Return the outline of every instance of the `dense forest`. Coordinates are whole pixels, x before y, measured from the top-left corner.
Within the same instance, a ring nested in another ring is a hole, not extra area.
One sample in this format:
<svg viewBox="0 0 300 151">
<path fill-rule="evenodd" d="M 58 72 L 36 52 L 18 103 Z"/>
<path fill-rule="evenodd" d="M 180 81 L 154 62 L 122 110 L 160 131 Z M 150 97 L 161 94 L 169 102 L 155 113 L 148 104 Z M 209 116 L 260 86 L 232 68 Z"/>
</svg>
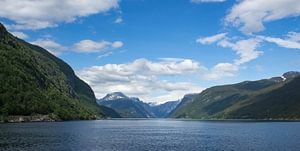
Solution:
<svg viewBox="0 0 300 151">
<path fill-rule="evenodd" d="M 42 48 L 28 43 L 11 35 L 1 23 L 0 26 L 0 84 L 0 114 L 2 120 L 10 116 L 19 116 L 48 115 L 50 119 L 57 120 L 93 119 L 103 118 L 109 116 L 118 116 L 118 114 L 111 109 L 97 105 L 95 96 L 90 86 L 77 77 L 71 67 L 61 60 Z"/>
</svg>

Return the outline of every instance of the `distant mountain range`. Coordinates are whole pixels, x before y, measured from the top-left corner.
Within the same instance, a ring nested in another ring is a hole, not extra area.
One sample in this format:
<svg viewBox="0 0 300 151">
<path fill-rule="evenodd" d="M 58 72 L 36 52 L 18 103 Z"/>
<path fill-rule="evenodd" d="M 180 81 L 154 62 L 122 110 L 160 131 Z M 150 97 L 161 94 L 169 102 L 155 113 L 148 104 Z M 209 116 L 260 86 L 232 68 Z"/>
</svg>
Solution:
<svg viewBox="0 0 300 151">
<path fill-rule="evenodd" d="M 168 102 L 158 105 L 152 105 L 141 101 L 137 98 L 127 96 L 120 92 L 112 93 L 97 101 L 99 104 L 115 109 L 122 117 L 133 118 L 140 117 L 145 118 L 154 117 L 162 118 L 166 117 L 173 118 L 186 118 L 209 119 L 300 119 L 300 73 L 295 71 L 284 73 L 281 77 L 276 77 L 255 81 L 245 81 L 240 83 L 209 88 L 202 92 L 197 94 L 186 94 L 181 100 Z"/>
<path fill-rule="evenodd" d="M 247 81 L 230 85 L 216 86 L 205 90 L 199 94 L 191 97 L 187 103 L 181 103 L 170 115 L 170 117 L 177 118 L 186 118 L 209 119 L 300 119 L 300 72 L 288 72 L 279 77 L 277 77 L 255 81 Z"/>
<path fill-rule="evenodd" d="M 115 110 L 123 117 L 127 117 L 134 118 L 139 117 L 146 118 L 153 117 L 185 118 L 208 119 L 283 119 L 281 120 L 290 119 L 300 119 L 300 73 L 295 71 L 285 73 L 279 77 L 275 77 L 268 79 L 264 79 L 256 81 L 245 81 L 240 83 L 228 85 L 217 86 L 209 88 L 200 93 L 185 95 L 181 100 L 168 102 L 160 105 L 152 105 L 143 102 L 136 98 L 127 97 L 123 93 L 119 92 L 109 94 L 102 99 L 98 100 L 98 104 L 109 107 Z"/>
<path fill-rule="evenodd" d="M 151 106 L 151 110 L 157 118 L 165 118 L 169 117 L 169 115 L 177 106 L 181 101 L 179 100 L 175 101 L 172 101 L 166 102 L 162 104 L 157 105 L 153 105 Z"/>
<path fill-rule="evenodd" d="M 155 115 L 151 112 L 149 104 L 147 104 L 139 100 L 138 98 L 128 97 L 122 93 L 120 92 L 116 92 L 114 93 L 108 94 L 103 98 L 99 100 L 97 100 L 98 105 L 102 105 L 113 109 L 121 115 L 121 117 L 132 118 L 148 118 L 155 117 Z"/>
<path fill-rule="evenodd" d="M 23 121 L 27 115 L 31 117 L 27 120 L 68 120 L 91 119 L 97 119 L 107 117 L 119 117 L 118 113 L 111 109 L 106 107 L 97 105 L 95 96 L 90 86 L 77 77 L 71 67 L 63 61 L 51 54 L 46 50 L 38 46 L 30 44 L 22 40 L 15 37 L 9 33 L 0 22 L 0 84 L 0 121 L 12 121 L 16 120 Z M 32 119 L 33 116 L 39 119 Z"/>
<path fill-rule="evenodd" d="M 131 97 L 129 97 L 120 92 L 115 92 L 113 93 L 107 94 L 104 98 L 97 100 L 97 104 L 105 106 L 111 108 L 118 112 L 122 117 L 129 118 L 158 118 L 167 117 L 170 112 L 176 107 L 179 102 L 180 101 L 173 101 L 158 105 L 151 105 L 149 104 L 139 100 L 139 98 Z"/>
</svg>

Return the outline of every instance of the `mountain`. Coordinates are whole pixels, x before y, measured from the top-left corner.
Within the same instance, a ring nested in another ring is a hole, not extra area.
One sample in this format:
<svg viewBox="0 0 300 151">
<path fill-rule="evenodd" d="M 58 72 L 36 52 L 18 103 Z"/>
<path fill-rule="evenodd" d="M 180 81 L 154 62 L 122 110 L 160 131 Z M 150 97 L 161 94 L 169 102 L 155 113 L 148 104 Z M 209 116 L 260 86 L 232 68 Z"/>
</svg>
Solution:
<svg viewBox="0 0 300 151">
<path fill-rule="evenodd" d="M 171 113 L 170 117 L 181 118 L 217 119 L 300 119 L 300 73 L 294 71 L 285 73 L 282 77 L 277 77 L 255 81 L 247 81 L 235 84 L 212 87 L 205 90 L 199 94 L 190 102 L 175 111 Z"/>
<path fill-rule="evenodd" d="M 300 76 L 300 72 L 294 71 L 289 71 L 291 72 L 287 72 L 283 74 L 281 78 L 283 78 L 283 80 L 290 79 L 292 79 L 296 77 Z"/>
<path fill-rule="evenodd" d="M 95 119 L 111 116 L 116 116 L 117 114 L 114 110 L 97 105 L 94 94 L 90 86 L 77 77 L 71 67 L 60 59 L 51 54 L 46 50 L 38 46 L 30 44 L 22 40 L 15 37 L 9 33 L 0 22 L 0 84 L 0 121 L 7 120 L 12 117 L 21 116 L 44 117 L 48 120 L 60 120 Z"/>
<path fill-rule="evenodd" d="M 114 101 L 120 99 L 131 99 L 125 95 L 121 92 L 115 92 L 113 93 L 107 94 L 103 99 L 102 97 L 101 101 Z M 135 98 L 131 98 L 134 100 L 135 100 Z M 98 100 L 97 102 L 99 102 Z"/>
<path fill-rule="evenodd" d="M 129 97 L 120 92 L 115 92 L 113 93 L 108 94 L 103 98 L 98 100 L 97 103 L 100 105 L 102 105 L 113 109 L 118 112 L 121 116 L 121 117 L 130 118 L 151 118 L 156 116 L 151 112 L 150 105 L 141 101 L 137 98 L 131 97 Z"/>
<path fill-rule="evenodd" d="M 169 112 L 168 117 L 172 116 L 170 117 L 172 117 L 174 113 L 179 111 L 180 110 L 185 107 L 185 105 L 193 101 L 193 99 L 199 94 L 194 93 L 196 94 L 188 94 L 184 95 L 184 96 L 175 107 L 174 109 Z"/>
<path fill-rule="evenodd" d="M 159 118 L 163 118 L 168 117 L 168 116 L 171 112 L 172 111 L 173 111 L 180 102 L 180 100 L 176 101 L 170 101 L 162 104 L 156 105 L 152 105 L 151 104 L 150 109 L 155 116 L 155 117 Z"/>
<path fill-rule="evenodd" d="M 98 100 L 97 103 L 104 106 L 111 108 L 118 112 L 122 117 L 127 118 L 162 118 L 167 117 L 172 110 L 178 105 L 180 101 L 172 101 L 164 103 L 165 104 L 154 105 L 141 101 L 137 98 L 133 97 L 129 97 L 120 92 L 115 92 L 113 93 L 107 94 L 106 96 L 101 99 Z"/>
</svg>

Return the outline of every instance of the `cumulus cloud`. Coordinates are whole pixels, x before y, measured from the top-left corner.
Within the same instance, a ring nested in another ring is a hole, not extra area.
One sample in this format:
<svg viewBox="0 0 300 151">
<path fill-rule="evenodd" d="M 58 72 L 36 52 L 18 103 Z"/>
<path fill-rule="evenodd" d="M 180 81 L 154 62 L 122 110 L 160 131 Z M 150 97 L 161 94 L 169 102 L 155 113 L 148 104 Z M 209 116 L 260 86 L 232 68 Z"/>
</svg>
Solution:
<svg viewBox="0 0 300 151">
<path fill-rule="evenodd" d="M 201 3 L 211 3 L 214 2 L 212 3 L 220 2 L 224 2 L 227 0 L 189 0 L 193 3 L 198 3 L 196 4 Z"/>
<path fill-rule="evenodd" d="M 110 42 L 106 41 L 100 41 L 98 42 L 90 40 L 86 39 L 88 40 L 84 40 L 80 41 L 79 42 L 74 44 L 74 49 L 75 47 L 76 51 L 81 52 L 94 52 L 101 51 L 108 47 L 110 44 Z"/>
<path fill-rule="evenodd" d="M 120 48 L 124 45 L 123 42 L 119 41 L 112 42 L 106 41 L 95 41 L 87 39 L 86 40 L 82 40 L 74 44 L 74 48 L 76 52 L 90 53 L 95 52 L 100 52 L 105 50 L 109 48 Z"/>
<path fill-rule="evenodd" d="M 104 66 L 95 66 L 91 68 L 95 69 L 104 70 L 118 71 L 118 75 L 119 74 L 126 76 L 127 75 L 131 75 L 137 73 L 144 75 L 178 75 L 182 74 L 193 73 L 202 69 L 199 63 L 195 61 L 188 59 L 184 59 L 180 61 L 166 61 L 164 60 L 156 62 L 150 61 L 146 59 L 137 59 L 130 63 L 126 64 L 107 64 Z"/>
<path fill-rule="evenodd" d="M 0 0 L 1 7 L 0 12 L 0 17 L 7 18 L 15 23 L 8 26 L 13 29 L 41 29 L 49 27 L 54 27 L 61 23 L 66 23 L 75 21 L 78 17 L 85 17 L 90 15 L 99 13 L 103 13 L 115 8 L 119 8 L 119 0 L 62 0 L 64 1 L 58 0 Z"/>
<path fill-rule="evenodd" d="M 221 34 L 217 34 L 212 36 L 206 37 L 202 37 L 197 39 L 196 42 L 202 44 L 211 44 L 222 39 L 226 37 L 227 33 L 219 33 Z"/>
<path fill-rule="evenodd" d="M 235 64 L 227 63 L 219 63 L 213 67 L 208 73 L 204 75 L 204 78 L 208 80 L 216 80 L 220 79 L 224 77 L 231 77 L 235 76 L 238 72 L 239 70 L 239 66 Z"/>
<path fill-rule="evenodd" d="M 152 61 L 145 59 L 138 59 L 126 64 L 108 64 L 101 66 L 92 66 L 92 67 L 83 69 L 77 72 L 77 75 L 91 85 L 95 93 L 98 98 L 103 97 L 107 93 L 118 91 L 124 92 L 125 94 L 139 97 L 144 100 L 147 101 L 163 102 L 172 100 L 176 100 L 180 98 L 187 93 L 191 93 L 200 92 L 203 88 L 188 82 L 167 81 L 164 77 L 169 76 L 186 76 L 190 74 L 194 74 L 199 72 L 203 69 L 201 65 L 197 62 L 189 59 L 176 60 L 162 60 Z"/>
<path fill-rule="evenodd" d="M 44 48 L 54 55 L 58 56 L 59 55 L 63 52 L 67 50 L 67 48 L 56 42 L 52 40 L 48 39 L 38 39 L 36 40 L 31 42 L 32 44 L 37 45 Z"/>
<path fill-rule="evenodd" d="M 32 44 L 37 45 L 44 48 L 53 54 L 57 56 L 65 52 L 69 52 L 86 53 L 104 52 L 107 50 L 115 49 L 120 48 L 124 45 L 123 42 L 119 41 L 112 42 L 104 41 L 100 41 L 98 42 L 90 40 L 83 40 L 76 43 L 71 46 L 64 46 L 55 41 L 48 38 L 42 38 L 31 42 Z M 99 55 L 98 58 L 106 57 L 111 55 L 114 53 L 110 51 L 102 55 Z"/>
<path fill-rule="evenodd" d="M 299 16 L 300 14 L 300 1 L 298 0 L 274 0 L 270 1 L 266 0 L 244 0 L 242 1 L 241 1 L 237 4 L 231 9 L 229 14 L 227 15 L 225 19 L 226 23 L 231 24 L 240 28 L 241 31 L 248 34 L 250 33 L 262 31 L 265 29 L 264 24 L 266 22 L 268 22 L 281 19 L 288 17 Z"/>
<path fill-rule="evenodd" d="M 10 33 L 17 37 L 21 39 L 27 39 L 28 37 L 28 35 L 22 32 L 17 31 L 14 31 Z"/>
</svg>

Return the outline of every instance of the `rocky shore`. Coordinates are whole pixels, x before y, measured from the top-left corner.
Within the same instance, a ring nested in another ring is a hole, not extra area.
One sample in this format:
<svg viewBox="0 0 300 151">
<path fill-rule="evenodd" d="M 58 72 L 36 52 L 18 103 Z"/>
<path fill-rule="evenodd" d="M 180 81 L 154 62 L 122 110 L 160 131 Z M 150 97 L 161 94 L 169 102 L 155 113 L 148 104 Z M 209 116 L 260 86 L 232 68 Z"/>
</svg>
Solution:
<svg viewBox="0 0 300 151">
<path fill-rule="evenodd" d="M 52 115 L 34 115 L 32 116 L 10 116 L 0 117 L 0 123 L 12 123 L 29 122 L 48 122 L 59 121 L 55 119 L 57 118 L 52 117 L 54 116 Z"/>
</svg>

